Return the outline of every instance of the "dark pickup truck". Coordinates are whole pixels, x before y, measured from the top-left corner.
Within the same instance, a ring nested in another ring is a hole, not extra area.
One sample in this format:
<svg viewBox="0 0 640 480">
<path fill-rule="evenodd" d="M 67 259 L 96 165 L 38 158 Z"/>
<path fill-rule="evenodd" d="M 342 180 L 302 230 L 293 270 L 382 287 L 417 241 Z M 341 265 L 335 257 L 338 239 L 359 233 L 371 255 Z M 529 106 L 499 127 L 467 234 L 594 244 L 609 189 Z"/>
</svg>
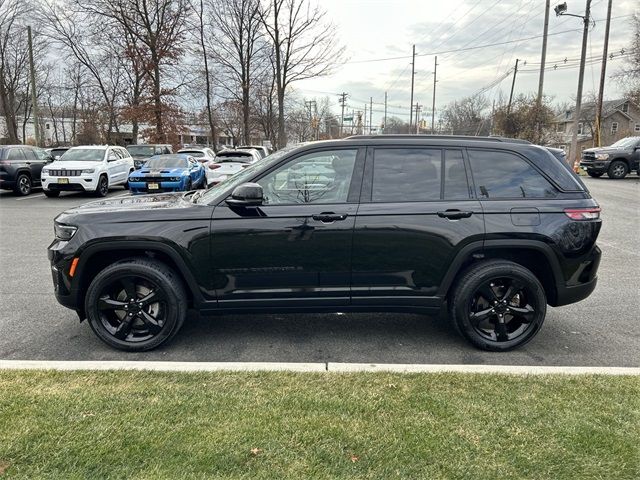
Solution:
<svg viewBox="0 0 640 480">
<path fill-rule="evenodd" d="M 610 179 L 622 179 L 630 172 L 635 171 L 640 175 L 639 165 L 640 161 L 640 137 L 626 137 L 607 147 L 600 147 L 583 150 L 580 166 L 591 177 L 600 177 L 606 173 Z"/>
</svg>

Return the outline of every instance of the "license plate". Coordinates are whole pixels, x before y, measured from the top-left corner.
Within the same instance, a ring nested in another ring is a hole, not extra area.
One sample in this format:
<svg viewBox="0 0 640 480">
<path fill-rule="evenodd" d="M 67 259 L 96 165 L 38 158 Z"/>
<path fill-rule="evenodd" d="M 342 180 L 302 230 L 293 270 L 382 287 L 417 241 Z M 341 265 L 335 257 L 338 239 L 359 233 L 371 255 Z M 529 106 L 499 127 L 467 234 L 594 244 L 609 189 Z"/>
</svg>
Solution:
<svg viewBox="0 0 640 480">
<path fill-rule="evenodd" d="M 159 184 L 157 183 L 148 183 L 147 188 L 150 190 L 155 190 L 160 188 Z"/>
<path fill-rule="evenodd" d="M 67 178 L 58 178 L 57 183 L 60 184 L 67 184 L 69 183 L 69 179 Z"/>
</svg>

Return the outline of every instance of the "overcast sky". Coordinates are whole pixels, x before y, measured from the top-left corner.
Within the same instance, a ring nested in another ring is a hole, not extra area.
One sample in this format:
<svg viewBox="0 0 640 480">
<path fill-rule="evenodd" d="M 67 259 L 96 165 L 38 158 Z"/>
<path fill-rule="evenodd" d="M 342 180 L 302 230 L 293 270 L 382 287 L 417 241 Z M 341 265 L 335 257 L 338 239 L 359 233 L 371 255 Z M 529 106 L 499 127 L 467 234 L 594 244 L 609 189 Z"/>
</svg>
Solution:
<svg viewBox="0 0 640 480">
<path fill-rule="evenodd" d="M 331 76 L 299 82 L 295 87 L 300 96 L 307 98 L 330 96 L 336 112 L 340 112 L 337 93 L 349 92 L 348 109 L 362 110 L 371 96 L 374 103 L 373 125 L 380 124 L 383 114 L 384 91 L 388 91 L 388 113 L 409 120 L 411 44 L 416 44 L 415 101 L 425 105 L 425 117 L 430 117 L 433 86 L 434 54 L 438 52 L 436 110 L 454 100 L 474 94 L 484 88 L 490 102 L 501 93 L 508 96 L 512 75 L 505 76 L 519 58 L 520 62 L 515 88 L 515 94 L 537 92 L 545 0 L 322 0 L 321 4 L 337 27 L 340 41 L 346 46 L 345 62 Z M 557 103 L 575 100 L 582 33 L 582 21 L 574 17 L 556 17 L 552 9 L 559 1 L 552 1 L 551 6 L 544 92 Z M 607 4 L 607 0 L 592 0 L 592 16 L 596 23 L 590 31 L 584 87 L 585 95 L 598 89 Z M 629 16 L 640 11 L 640 0 L 614 0 L 609 49 L 615 56 L 630 43 L 632 32 Z M 613 81 L 608 81 L 605 88 L 605 98 L 614 98 L 620 95 L 622 87 Z M 584 15 L 585 0 L 568 0 L 568 12 Z M 484 48 L 448 53 L 438 53 L 501 42 L 513 42 Z M 615 59 L 608 63 L 608 75 L 616 70 L 623 60 Z M 402 57 L 384 61 L 368 60 Z M 517 41 L 536 36 L 540 38 Z"/>
</svg>

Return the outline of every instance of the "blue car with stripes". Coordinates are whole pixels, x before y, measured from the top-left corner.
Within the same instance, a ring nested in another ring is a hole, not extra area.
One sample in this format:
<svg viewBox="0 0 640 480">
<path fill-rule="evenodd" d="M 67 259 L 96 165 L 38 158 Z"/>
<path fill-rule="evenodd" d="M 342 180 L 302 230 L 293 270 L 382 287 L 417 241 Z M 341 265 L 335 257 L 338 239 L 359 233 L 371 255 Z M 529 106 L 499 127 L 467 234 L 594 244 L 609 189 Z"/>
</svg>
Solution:
<svg viewBox="0 0 640 480">
<path fill-rule="evenodd" d="M 189 155 L 173 154 L 151 156 L 139 170 L 134 171 L 129 175 L 128 182 L 130 191 L 134 194 L 189 191 L 198 188 L 206 188 L 207 184 L 205 168 L 195 158 Z"/>
</svg>

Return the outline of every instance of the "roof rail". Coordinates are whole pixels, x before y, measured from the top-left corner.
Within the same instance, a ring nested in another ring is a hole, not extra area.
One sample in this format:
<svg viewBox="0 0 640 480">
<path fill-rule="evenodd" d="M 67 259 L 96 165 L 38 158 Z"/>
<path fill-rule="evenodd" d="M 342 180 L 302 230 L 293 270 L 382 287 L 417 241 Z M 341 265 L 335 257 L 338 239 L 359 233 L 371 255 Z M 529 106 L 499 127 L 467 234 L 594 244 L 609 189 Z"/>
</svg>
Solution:
<svg viewBox="0 0 640 480">
<path fill-rule="evenodd" d="M 380 134 L 376 135 L 354 135 L 344 138 L 347 139 L 380 139 L 385 138 L 392 139 L 396 138 L 409 139 L 413 138 L 420 139 L 442 139 L 446 140 L 451 139 L 479 141 L 489 141 L 524 144 L 532 144 L 529 141 L 521 139 L 517 139 L 499 136 L 477 136 L 455 135 L 443 135 L 421 134 Z"/>
</svg>

